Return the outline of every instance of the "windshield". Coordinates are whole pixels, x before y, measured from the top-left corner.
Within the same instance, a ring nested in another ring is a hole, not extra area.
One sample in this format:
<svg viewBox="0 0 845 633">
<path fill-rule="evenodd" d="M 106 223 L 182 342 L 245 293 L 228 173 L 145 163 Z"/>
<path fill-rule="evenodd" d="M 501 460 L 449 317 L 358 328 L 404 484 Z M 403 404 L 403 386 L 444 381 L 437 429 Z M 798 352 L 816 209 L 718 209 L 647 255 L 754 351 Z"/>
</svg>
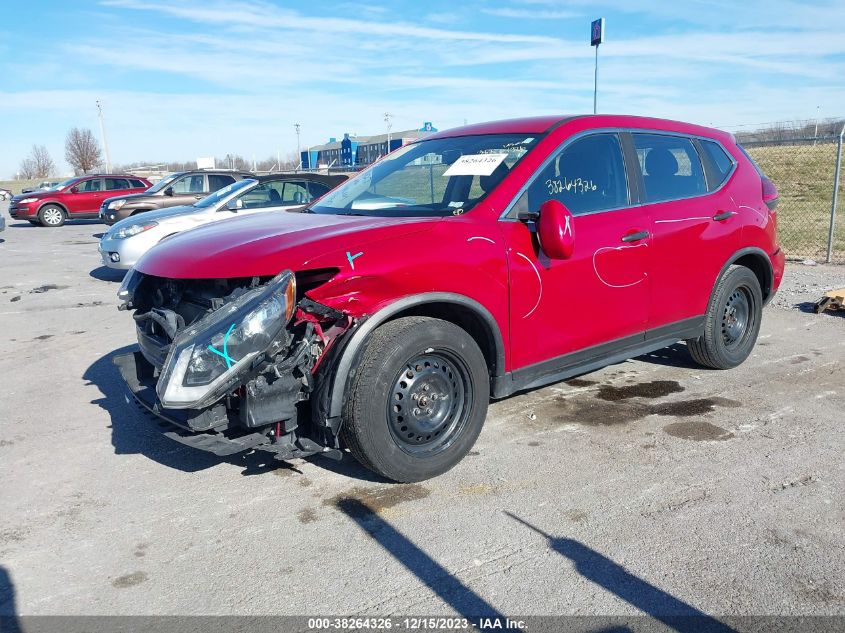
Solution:
<svg viewBox="0 0 845 633">
<path fill-rule="evenodd" d="M 520 159 L 539 141 L 540 135 L 482 135 L 426 140 L 404 146 L 390 154 L 370 168 L 333 190 L 307 210 L 313 213 L 388 216 L 434 216 L 460 214 L 470 209 L 495 188 Z"/>
<path fill-rule="evenodd" d="M 215 206 L 234 192 L 250 187 L 258 182 L 254 179 L 245 179 L 231 184 L 203 198 L 192 206 L 202 209 L 209 208 Z"/>
<path fill-rule="evenodd" d="M 148 189 L 145 193 L 155 193 L 165 188 L 177 178 L 181 174 L 175 173 L 177 174 L 172 174 L 166 177 Z"/>
<path fill-rule="evenodd" d="M 79 177 L 72 177 L 62 182 L 55 186 L 54 190 L 59 191 L 71 186 L 79 180 Z"/>
</svg>

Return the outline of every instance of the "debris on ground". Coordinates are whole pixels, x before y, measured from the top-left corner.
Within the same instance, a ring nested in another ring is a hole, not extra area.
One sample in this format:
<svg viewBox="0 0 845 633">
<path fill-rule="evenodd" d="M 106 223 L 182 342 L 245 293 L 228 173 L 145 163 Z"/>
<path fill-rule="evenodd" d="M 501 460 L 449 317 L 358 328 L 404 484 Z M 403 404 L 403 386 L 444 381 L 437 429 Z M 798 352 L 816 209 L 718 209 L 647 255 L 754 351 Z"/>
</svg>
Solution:
<svg viewBox="0 0 845 633">
<path fill-rule="evenodd" d="M 845 288 L 840 288 L 826 292 L 824 296 L 815 303 L 814 309 L 817 314 L 827 310 L 833 311 L 845 309 Z"/>
</svg>

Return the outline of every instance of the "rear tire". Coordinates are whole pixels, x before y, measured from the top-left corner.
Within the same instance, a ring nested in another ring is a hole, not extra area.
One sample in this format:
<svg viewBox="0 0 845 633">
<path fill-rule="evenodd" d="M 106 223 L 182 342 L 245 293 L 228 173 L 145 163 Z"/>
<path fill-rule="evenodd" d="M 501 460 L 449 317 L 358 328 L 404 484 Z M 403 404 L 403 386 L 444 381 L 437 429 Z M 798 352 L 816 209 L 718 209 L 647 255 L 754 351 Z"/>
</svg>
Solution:
<svg viewBox="0 0 845 633">
<path fill-rule="evenodd" d="M 755 274 L 746 267 L 734 265 L 723 275 L 717 284 L 705 317 L 704 335 L 686 341 L 691 357 L 699 364 L 716 369 L 728 369 L 738 366 L 749 356 L 756 342 L 762 318 L 762 294 L 759 282 Z"/>
<path fill-rule="evenodd" d="M 43 226 L 52 227 L 61 227 L 65 222 L 65 213 L 63 209 L 56 205 L 48 204 L 40 209 L 38 215 L 40 222 Z"/>
<path fill-rule="evenodd" d="M 449 470 L 465 456 L 474 444 L 485 421 L 489 399 L 490 379 L 485 359 L 477 344 L 467 332 L 450 322 L 427 317 L 403 317 L 382 325 L 372 333 L 365 344 L 358 364 L 350 380 L 344 405 L 341 438 L 352 454 L 362 465 L 387 478 L 399 482 L 413 482 L 432 478 Z"/>
</svg>

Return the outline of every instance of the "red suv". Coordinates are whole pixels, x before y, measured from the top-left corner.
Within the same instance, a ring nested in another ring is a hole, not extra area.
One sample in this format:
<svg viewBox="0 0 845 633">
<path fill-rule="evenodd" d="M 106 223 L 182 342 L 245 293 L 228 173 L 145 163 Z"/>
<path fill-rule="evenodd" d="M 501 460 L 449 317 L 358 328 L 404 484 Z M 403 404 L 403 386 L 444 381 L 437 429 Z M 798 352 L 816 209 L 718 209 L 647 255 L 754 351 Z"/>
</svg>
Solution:
<svg viewBox="0 0 845 633">
<path fill-rule="evenodd" d="M 254 449 L 271 451 L 279 460 L 316 454 L 339 458 L 345 447 L 365 466 L 395 481 L 420 481 L 450 469 L 470 450 L 484 423 L 489 401 L 583 373 L 684 340 L 695 360 L 708 367 L 728 370 L 750 354 L 758 334 L 763 308 L 781 282 L 785 258 L 776 241 L 776 190 L 729 134 L 703 127 L 656 119 L 602 115 L 530 118 L 475 125 L 433 134 L 399 149 L 297 213 L 275 212 L 217 222 L 164 240 L 140 259 L 118 293 L 126 308 L 133 308 L 140 350 L 114 359 L 137 401 L 168 422 L 163 432 L 174 440 L 221 455 Z"/>
<path fill-rule="evenodd" d="M 28 220 L 32 224 L 54 227 L 62 226 L 67 220 L 97 218 L 101 203 L 107 198 L 122 194 L 138 193 L 152 186 L 148 179 L 126 174 L 88 174 L 71 178 L 51 188 L 14 196 L 10 202 L 9 213 L 12 218 Z"/>
</svg>

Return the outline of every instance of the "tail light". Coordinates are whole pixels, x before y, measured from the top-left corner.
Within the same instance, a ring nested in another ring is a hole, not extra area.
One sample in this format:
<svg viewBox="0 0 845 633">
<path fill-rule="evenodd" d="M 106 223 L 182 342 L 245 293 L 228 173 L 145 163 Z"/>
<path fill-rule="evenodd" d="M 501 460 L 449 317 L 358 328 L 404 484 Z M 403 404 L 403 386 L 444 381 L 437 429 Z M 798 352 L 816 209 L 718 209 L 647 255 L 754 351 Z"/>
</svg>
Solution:
<svg viewBox="0 0 845 633">
<path fill-rule="evenodd" d="M 774 183 L 767 177 L 764 176 L 761 178 L 762 182 L 762 196 L 763 200 L 769 209 L 773 211 L 777 206 L 779 198 L 779 193 Z"/>
</svg>

